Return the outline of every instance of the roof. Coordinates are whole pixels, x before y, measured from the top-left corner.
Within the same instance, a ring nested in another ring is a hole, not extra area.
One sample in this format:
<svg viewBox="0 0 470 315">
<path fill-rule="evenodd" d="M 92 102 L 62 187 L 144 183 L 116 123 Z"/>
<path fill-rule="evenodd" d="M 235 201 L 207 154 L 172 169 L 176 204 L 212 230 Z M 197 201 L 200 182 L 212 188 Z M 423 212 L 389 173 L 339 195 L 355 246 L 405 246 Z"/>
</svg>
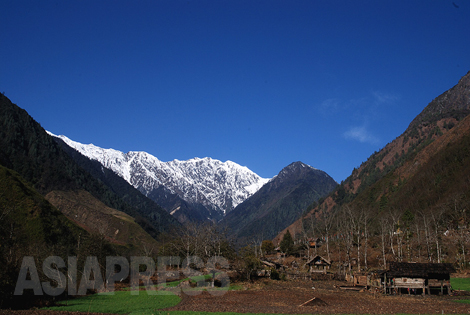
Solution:
<svg viewBox="0 0 470 315">
<path fill-rule="evenodd" d="M 275 268 L 276 266 L 276 264 L 266 261 L 263 261 L 262 259 L 261 263 L 269 267 Z"/>
<path fill-rule="evenodd" d="M 440 278 L 456 271 L 452 264 L 446 263 L 411 263 L 393 262 L 389 262 L 389 268 L 386 273 L 388 278 L 402 277 L 427 278 Z"/>
<path fill-rule="evenodd" d="M 331 262 L 329 260 L 322 257 L 318 255 L 312 258 L 313 259 L 308 260 L 306 264 L 309 265 L 313 264 L 317 261 L 320 261 L 328 265 L 331 265 Z"/>
</svg>

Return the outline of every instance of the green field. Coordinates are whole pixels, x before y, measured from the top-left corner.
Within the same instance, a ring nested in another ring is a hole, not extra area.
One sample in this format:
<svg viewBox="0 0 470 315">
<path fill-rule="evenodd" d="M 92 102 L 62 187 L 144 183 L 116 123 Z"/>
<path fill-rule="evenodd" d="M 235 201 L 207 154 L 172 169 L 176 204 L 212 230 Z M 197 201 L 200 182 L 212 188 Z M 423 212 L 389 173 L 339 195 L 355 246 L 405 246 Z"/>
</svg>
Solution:
<svg viewBox="0 0 470 315">
<path fill-rule="evenodd" d="M 451 285 L 453 290 L 460 290 L 469 291 L 470 293 L 470 278 L 451 278 L 450 281 L 451 281 Z M 465 300 L 460 300 L 456 302 L 470 304 L 470 300 L 468 299 L 463 299 Z"/>
<path fill-rule="evenodd" d="M 76 298 L 60 302 L 58 306 L 50 307 L 45 309 L 68 311 L 99 313 L 132 314 L 132 315 L 143 314 L 159 314 L 159 310 L 177 305 L 182 299 L 172 292 L 160 290 L 164 284 L 158 284 L 155 291 L 156 295 L 149 295 L 144 287 L 140 287 L 139 295 L 133 295 L 129 287 L 122 291 L 115 291 L 114 294 L 95 294 Z M 228 288 L 204 288 L 200 287 L 190 288 L 184 290 L 204 290 L 216 291 L 237 290 L 243 287 L 231 284 Z M 166 283 L 166 287 L 171 288 L 176 288 L 180 282 L 190 279 L 189 278 Z M 195 285 L 197 281 L 210 279 L 209 276 L 191 277 Z M 162 312 L 162 314 L 170 314 L 178 315 L 179 313 L 196 315 L 196 312 Z"/>
<path fill-rule="evenodd" d="M 470 291 L 470 278 L 451 278 L 451 285 L 453 290 L 461 290 Z"/>
<path fill-rule="evenodd" d="M 58 306 L 47 308 L 53 310 L 99 313 L 132 314 L 155 314 L 157 310 L 177 305 L 181 301 L 180 297 L 170 292 L 164 291 L 155 291 L 157 295 L 150 295 L 144 290 L 139 292 L 139 295 L 131 295 L 131 291 L 116 291 L 113 295 L 107 294 L 95 294 L 61 302 L 61 306 Z"/>
</svg>

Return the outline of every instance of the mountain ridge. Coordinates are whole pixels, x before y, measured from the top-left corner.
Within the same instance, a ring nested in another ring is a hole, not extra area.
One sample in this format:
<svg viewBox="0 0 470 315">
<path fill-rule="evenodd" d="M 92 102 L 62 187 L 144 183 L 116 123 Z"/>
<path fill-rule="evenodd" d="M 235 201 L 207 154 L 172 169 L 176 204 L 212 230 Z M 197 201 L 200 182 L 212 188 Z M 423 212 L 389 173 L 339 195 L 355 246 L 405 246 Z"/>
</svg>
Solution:
<svg viewBox="0 0 470 315">
<path fill-rule="evenodd" d="M 250 196 L 269 180 L 259 176 L 247 168 L 231 161 L 222 162 L 208 157 L 204 158 L 196 158 L 184 161 L 174 160 L 167 162 L 162 162 L 156 157 L 144 151 L 130 151 L 126 153 L 112 149 L 103 149 L 92 144 L 86 145 L 72 140 L 64 136 L 58 136 L 51 134 L 90 159 L 98 161 L 104 166 L 112 170 L 144 194 L 159 204 L 166 204 L 164 199 L 175 198 L 168 195 L 176 195 L 186 202 L 194 206 L 201 205 L 206 209 L 200 210 L 208 219 L 217 221 Z M 177 200 L 176 204 L 168 203 L 166 209 L 170 213 L 180 212 L 181 201 Z"/>
<path fill-rule="evenodd" d="M 232 235 L 237 238 L 244 238 L 245 241 L 269 239 L 273 238 L 278 232 L 288 225 L 296 220 L 300 216 L 307 206 L 325 196 L 335 188 L 337 183 L 325 172 L 298 161 L 292 163 L 285 167 L 273 178 L 259 190 L 244 202 L 237 207 L 223 219 L 221 223 L 228 227 Z"/>
</svg>

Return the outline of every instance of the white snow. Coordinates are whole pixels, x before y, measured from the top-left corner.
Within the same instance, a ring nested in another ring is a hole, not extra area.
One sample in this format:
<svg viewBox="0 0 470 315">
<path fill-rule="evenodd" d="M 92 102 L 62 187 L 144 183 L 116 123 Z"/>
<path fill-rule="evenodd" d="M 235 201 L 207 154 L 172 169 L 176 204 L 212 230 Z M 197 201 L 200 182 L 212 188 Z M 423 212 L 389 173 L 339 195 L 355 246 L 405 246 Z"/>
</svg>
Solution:
<svg viewBox="0 0 470 315">
<path fill-rule="evenodd" d="M 148 194 L 153 190 L 162 185 L 185 200 L 192 203 L 200 203 L 225 213 L 238 205 L 256 192 L 271 179 L 262 178 L 247 168 L 231 161 L 222 162 L 209 157 L 201 158 L 196 157 L 190 160 L 182 161 L 176 159 L 168 162 L 162 162 L 156 157 L 145 152 L 131 151 L 127 153 L 112 149 L 104 149 L 91 144 L 82 144 L 72 140 L 63 135 L 57 136 L 49 132 L 52 135 L 61 139 L 68 145 L 91 159 L 98 161 L 108 168 L 112 170 L 136 188 Z"/>
</svg>

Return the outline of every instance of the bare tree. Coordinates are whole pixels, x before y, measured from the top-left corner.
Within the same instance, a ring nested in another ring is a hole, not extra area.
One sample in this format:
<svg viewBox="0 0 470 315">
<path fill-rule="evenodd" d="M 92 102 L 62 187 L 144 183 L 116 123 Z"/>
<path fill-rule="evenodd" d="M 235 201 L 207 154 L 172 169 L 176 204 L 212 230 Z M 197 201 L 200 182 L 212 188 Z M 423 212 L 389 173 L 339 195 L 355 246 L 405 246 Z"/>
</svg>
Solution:
<svg viewBox="0 0 470 315">
<path fill-rule="evenodd" d="M 389 236 L 390 244 L 390 248 L 394 258 L 397 259 L 401 260 L 401 256 L 400 255 L 401 251 L 400 246 L 401 239 L 400 238 L 400 232 L 401 234 L 399 221 L 400 213 L 395 209 L 390 209 L 389 213 L 390 225 L 389 233 L 390 237 Z M 394 239 L 395 235 L 397 238 L 397 250 L 395 251 L 394 243 Z"/>
<path fill-rule="evenodd" d="M 421 247 L 422 249 L 421 242 L 421 232 L 419 222 L 420 222 L 419 220 L 415 220 L 415 224 L 417 240 L 417 245 L 416 245 L 418 261 L 420 261 L 421 257 Z"/>
<path fill-rule="evenodd" d="M 321 211 L 321 217 L 322 219 L 321 224 L 319 229 L 325 241 L 327 255 L 327 259 L 330 261 L 331 260 L 330 253 L 330 239 L 332 231 L 333 230 L 336 218 L 336 214 L 334 210 L 328 211 L 326 207 L 324 207 Z"/>
<path fill-rule="evenodd" d="M 459 261 L 460 266 L 466 266 L 466 246 L 469 242 L 470 238 L 468 230 L 467 222 L 468 224 L 467 212 L 465 203 L 467 198 L 458 196 L 454 198 L 452 208 L 452 219 L 455 223 L 453 228 L 457 231 L 458 239 L 458 250 L 457 257 Z"/>
<path fill-rule="evenodd" d="M 368 227 L 370 223 L 370 215 L 369 211 L 364 210 L 363 212 L 363 216 L 364 224 L 363 222 L 364 232 L 364 266 L 367 271 L 368 265 L 368 245 L 369 231 Z"/>
<path fill-rule="evenodd" d="M 415 217 L 413 213 L 409 210 L 408 209 L 403 212 L 403 213 L 401 217 L 401 223 L 403 236 L 406 241 L 407 259 L 409 263 L 412 259 L 411 250 L 411 237 L 412 235 L 411 230 L 411 226 L 413 222 Z"/>
<path fill-rule="evenodd" d="M 353 235 L 355 228 L 352 222 L 349 217 L 352 210 L 347 206 L 342 206 L 340 209 L 340 215 L 338 215 L 338 230 L 341 231 L 341 239 L 345 249 L 346 257 L 348 265 L 348 270 L 351 271 L 351 261 L 352 257 L 351 257 L 353 246 L 354 240 Z"/>
<path fill-rule="evenodd" d="M 307 258 L 310 259 L 310 251 L 309 234 L 311 234 L 306 228 L 305 224 L 308 224 L 308 221 L 313 221 L 313 216 L 309 216 L 308 218 L 304 217 L 301 218 L 301 242 L 306 246 L 307 250 Z"/>
<path fill-rule="evenodd" d="M 432 262 L 433 258 L 431 246 L 431 239 L 430 222 L 427 214 L 422 211 L 417 211 L 420 216 L 423 224 L 423 228 L 425 236 L 426 248 L 427 258 L 428 262 Z"/>
<path fill-rule="evenodd" d="M 386 269 L 387 263 L 386 255 L 386 251 L 387 235 L 389 235 L 390 225 L 390 219 L 386 215 L 382 215 L 379 220 L 380 226 L 381 244 L 382 252 L 383 268 Z"/>
<path fill-rule="evenodd" d="M 433 211 L 431 211 L 431 217 L 432 223 L 434 230 L 434 238 L 436 249 L 437 263 L 441 263 L 442 257 L 442 233 L 443 235 L 442 229 L 444 218 L 443 216 L 445 211 L 443 207 L 439 207 L 441 208 L 436 209 Z"/>
<path fill-rule="evenodd" d="M 353 239 L 356 244 L 357 248 L 357 262 L 358 270 L 362 269 L 361 268 L 361 255 L 360 253 L 361 249 L 362 231 L 364 219 L 364 211 L 362 207 L 356 208 L 352 208 L 348 206 L 344 206 L 349 223 Z"/>
</svg>

